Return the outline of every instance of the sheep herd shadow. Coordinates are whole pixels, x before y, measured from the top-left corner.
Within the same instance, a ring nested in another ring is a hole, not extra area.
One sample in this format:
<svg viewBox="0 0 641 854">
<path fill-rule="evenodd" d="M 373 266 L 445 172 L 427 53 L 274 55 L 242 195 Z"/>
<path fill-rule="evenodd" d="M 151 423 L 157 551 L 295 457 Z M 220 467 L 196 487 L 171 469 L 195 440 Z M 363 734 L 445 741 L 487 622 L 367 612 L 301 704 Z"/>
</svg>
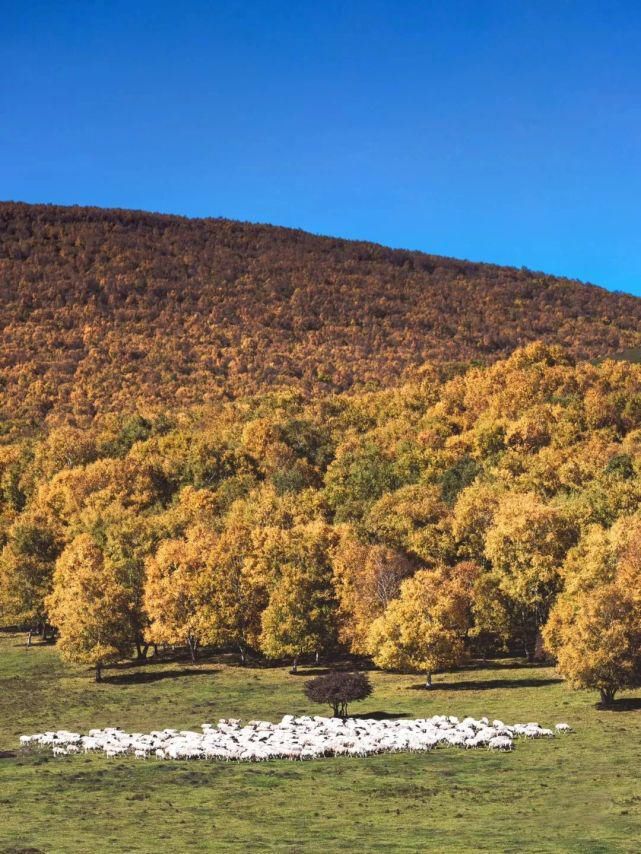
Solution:
<svg viewBox="0 0 641 854">
<path fill-rule="evenodd" d="M 370 720 L 377 720 L 381 721 L 386 720 L 399 720 L 415 717 L 411 712 L 393 712 L 379 711 L 369 712 L 361 714 L 351 714 L 347 716 L 348 718 L 359 719 L 364 717 Z"/>
</svg>

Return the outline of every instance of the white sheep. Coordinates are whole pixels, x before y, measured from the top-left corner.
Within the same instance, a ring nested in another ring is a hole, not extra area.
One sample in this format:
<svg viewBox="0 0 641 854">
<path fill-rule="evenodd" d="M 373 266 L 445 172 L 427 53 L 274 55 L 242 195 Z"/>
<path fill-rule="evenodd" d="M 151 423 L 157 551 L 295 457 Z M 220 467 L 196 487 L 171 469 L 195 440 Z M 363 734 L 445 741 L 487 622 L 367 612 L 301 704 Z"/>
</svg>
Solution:
<svg viewBox="0 0 641 854">
<path fill-rule="evenodd" d="M 411 720 L 336 719 L 319 716 L 286 716 L 278 724 L 254 720 L 243 726 L 238 719 L 221 719 L 217 726 L 207 723 L 201 724 L 201 732 L 168 728 L 147 733 L 127 733 L 117 727 L 90 730 L 88 735 L 62 730 L 20 736 L 20 743 L 23 748 L 42 747 L 50 750 L 56 756 L 64 756 L 84 751 L 100 750 L 108 757 L 132 756 L 139 759 L 155 756 L 159 760 L 264 761 L 268 759 L 312 760 L 327 756 L 348 756 L 359 757 L 403 751 L 426 752 L 439 747 L 473 749 L 484 747 L 494 750 L 512 750 L 514 737 L 547 738 L 572 729 L 566 724 L 557 724 L 554 730 L 544 728 L 535 723 L 509 725 L 496 718 L 490 726 L 488 718 L 467 717 L 462 720 L 455 716 L 435 715 L 430 718 Z"/>
<path fill-rule="evenodd" d="M 513 749 L 513 741 L 509 738 L 505 736 L 496 736 L 489 740 L 488 745 L 488 749 L 495 750 L 499 750 L 508 751 Z"/>
</svg>

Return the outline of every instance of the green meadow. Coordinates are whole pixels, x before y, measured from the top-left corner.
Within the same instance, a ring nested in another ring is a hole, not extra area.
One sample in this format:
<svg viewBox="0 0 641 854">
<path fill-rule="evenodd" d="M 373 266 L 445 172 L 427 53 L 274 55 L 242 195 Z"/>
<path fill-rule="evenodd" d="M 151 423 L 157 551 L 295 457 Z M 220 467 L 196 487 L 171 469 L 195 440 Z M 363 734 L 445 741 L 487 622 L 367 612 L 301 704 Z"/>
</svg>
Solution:
<svg viewBox="0 0 641 854">
<path fill-rule="evenodd" d="M 626 693 L 611 711 L 596 709 L 596 694 L 570 691 L 551 669 L 506 659 L 437 675 L 432 691 L 424 690 L 421 677 L 373 672 L 374 696 L 349 710 L 356 715 L 428 716 L 437 713 L 497 717 L 509 722 L 571 723 L 576 733 L 549 741 L 519 742 L 513 754 L 439 749 L 431 753 L 252 764 L 109 759 L 96 755 L 55 758 L 43 753 L 21 753 L 18 735 L 62 727 L 81 731 L 107 724 L 141 732 L 168 726 L 193 729 L 222 717 L 278 719 L 285 713 L 328 713 L 305 699 L 302 689 L 306 676 L 323 668 L 305 668 L 295 677 L 285 668 L 241 667 L 223 658 L 196 664 L 172 661 L 106 669 L 103 684 L 95 684 L 87 670 L 62 664 L 53 647 L 37 644 L 27 650 L 24 634 L 1 633 L 0 638 L 0 852 L 168 852 L 411 852 L 415 851 L 458 852 L 638 852 L 641 848 L 641 701 Z"/>
</svg>

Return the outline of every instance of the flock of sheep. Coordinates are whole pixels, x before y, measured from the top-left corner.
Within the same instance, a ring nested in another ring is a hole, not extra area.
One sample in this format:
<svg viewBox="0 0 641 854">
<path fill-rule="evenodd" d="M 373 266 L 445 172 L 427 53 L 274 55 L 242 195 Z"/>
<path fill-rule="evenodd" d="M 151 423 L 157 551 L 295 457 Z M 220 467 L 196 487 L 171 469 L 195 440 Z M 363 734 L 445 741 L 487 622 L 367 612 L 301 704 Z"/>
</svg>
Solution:
<svg viewBox="0 0 641 854">
<path fill-rule="evenodd" d="M 22 748 L 48 748 L 56 757 L 101 750 L 108 757 L 134 756 L 140 758 L 179 760 L 202 759 L 232 761 L 260 761 L 272 759 L 303 760 L 342 755 L 361 757 L 377 754 L 406 751 L 421 752 L 443 746 L 511 751 L 517 738 L 551 738 L 557 733 L 571 732 L 569 724 L 557 723 L 554 730 L 533 723 L 508 725 L 499 720 L 479 719 L 440 715 L 425 719 L 376 720 L 372 719 L 348 719 L 285 715 L 278 724 L 262 721 L 250 721 L 243 727 L 238 719 L 221 719 L 216 726 L 203 723 L 201 732 L 170 729 L 128 734 L 119 728 L 91 729 L 86 735 L 63 730 L 20 736 Z"/>
</svg>

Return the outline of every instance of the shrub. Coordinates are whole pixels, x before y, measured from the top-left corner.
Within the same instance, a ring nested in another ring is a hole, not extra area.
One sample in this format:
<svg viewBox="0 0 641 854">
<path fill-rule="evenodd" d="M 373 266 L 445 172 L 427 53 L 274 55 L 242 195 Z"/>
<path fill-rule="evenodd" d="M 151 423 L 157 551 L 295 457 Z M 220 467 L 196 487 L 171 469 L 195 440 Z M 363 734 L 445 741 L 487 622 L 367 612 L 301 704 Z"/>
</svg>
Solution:
<svg viewBox="0 0 641 854">
<path fill-rule="evenodd" d="M 304 688 L 307 698 L 313 702 L 321 704 L 329 704 L 332 708 L 335 717 L 347 717 L 348 703 L 365 699 L 371 695 L 373 690 L 369 678 L 364 674 L 356 672 L 342 672 L 334 671 L 326 675 L 320 676 L 306 683 Z"/>
</svg>

